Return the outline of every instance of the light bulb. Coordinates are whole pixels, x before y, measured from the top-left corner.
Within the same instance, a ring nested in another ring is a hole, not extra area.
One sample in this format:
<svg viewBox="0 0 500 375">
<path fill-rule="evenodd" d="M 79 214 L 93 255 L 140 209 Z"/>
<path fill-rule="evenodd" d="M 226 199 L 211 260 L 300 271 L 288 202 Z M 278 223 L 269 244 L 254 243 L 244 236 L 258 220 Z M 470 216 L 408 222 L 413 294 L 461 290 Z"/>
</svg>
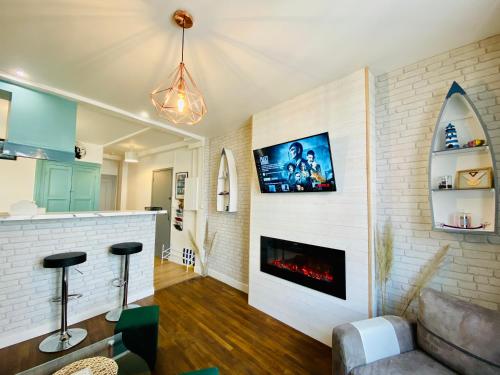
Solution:
<svg viewBox="0 0 500 375">
<path fill-rule="evenodd" d="M 183 93 L 179 93 L 178 95 L 177 106 L 178 112 L 183 112 L 185 105 L 185 95 Z"/>
</svg>

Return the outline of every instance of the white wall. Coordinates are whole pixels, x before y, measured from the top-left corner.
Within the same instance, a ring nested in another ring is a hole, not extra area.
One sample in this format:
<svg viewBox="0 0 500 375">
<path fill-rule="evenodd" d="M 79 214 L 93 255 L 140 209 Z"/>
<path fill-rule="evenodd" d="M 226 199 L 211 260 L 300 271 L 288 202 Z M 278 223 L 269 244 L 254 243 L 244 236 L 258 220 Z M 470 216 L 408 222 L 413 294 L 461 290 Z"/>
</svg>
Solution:
<svg viewBox="0 0 500 375">
<path fill-rule="evenodd" d="M 0 212 L 8 212 L 11 204 L 23 200 L 33 201 L 34 185 L 35 181 L 36 159 L 18 158 L 16 161 L 0 160 Z"/>
<path fill-rule="evenodd" d="M 116 176 L 120 175 L 119 174 L 120 162 L 115 160 L 107 159 L 103 159 L 102 165 L 101 168 L 101 174 Z"/>
<path fill-rule="evenodd" d="M 496 310 L 500 310 L 500 236 L 496 234 L 451 234 L 432 230 L 428 185 L 428 159 L 434 127 L 447 92 L 454 79 L 464 88 L 477 108 L 490 134 L 492 148 L 497 161 L 497 176 L 500 176 L 500 76 L 500 34 L 492 37 L 451 50 L 377 77 L 377 212 L 378 221 L 380 225 L 390 218 L 394 228 L 394 264 L 388 287 L 390 310 L 397 312 L 424 264 L 445 244 L 450 244 L 449 259 L 432 281 L 432 287 L 460 298 Z M 500 210 L 497 214 L 497 228 L 500 224 Z"/>
<path fill-rule="evenodd" d="M 127 204 L 126 209 L 133 210 L 143 210 L 145 206 L 151 206 L 152 179 L 153 171 L 161 169 L 173 168 L 173 186 L 175 183 L 175 174 L 179 172 L 188 172 L 190 178 L 197 176 L 199 172 L 198 165 L 197 150 L 191 150 L 186 147 L 174 150 L 141 157 L 138 163 L 128 163 L 127 196 Z M 171 246 L 173 250 L 173 261 L 180 261 L 183 247 L 193 248 L 189 239 L 188 230 L 192 231 L 194 235 L 197 233 L 196 211 L 184 211 L 184 226 L 183 231 L 179 231 L 172 227 L 171 230 Z M 169 212 L 174 212 L 177 202 L 175 199 L 175 190 L 173 187 L 173 194 L 172 199 L 173 207 L 168 208 Z"/>
<path fill-rule="evenodd" d="M 367 176 L 366 143 L 365 76 L 364 70 L 360 70 L 344 78 L 318 88 L 263 112 L 253 115 L 252 149 L 259 148 L 327 131 L 331 140 L 334 169 L 338 188 L 338 192 L 291 194 L 260 194 L 255 168 L 252 166 L 249 270 L 249 303 L 253 306 L 318 340 L 330 345 L 332 328 L 341 323 L 366 318 L 369 314 L 369 292 Z M 260 239 L 262 235 L 339 249 L 346 251 L 346 270 L 347 300 L 342 300 L 260 272 Z"/>
<path fill-rule="evenodd" d="M 209 271 L 210 275 L 239 289 L 248 292 L 248 261 L 250 205 L 250 188 L 251 182 L 254 177 L 252 166 L 253 160 L 251 148 L 251 124 L 248 125 L 219 137 L 209 139 L 209 161 L 205 175 L 208 180 L 208 207 L 209 239 L 217 232 L 217 238 L 216 245 L 211 254 Z M 221 154 L 223 148 L 231 149 L 235 158 L 238 181 L 238 210 L 234 213 L 216 211 L 217 190 L 216 192 L 219 165 Z"/>
<path fill-rule="evenodd" d="M 85 148 L 86 152 L 84 156 L 80 159 L 74 159 L 83 162 L 87 162 L 91 163 L 102 164 L 103 162 L 103 146 L 101 145 L 94 144 L 78 141 L 76 143 L 77 146 Z"/>
</svg>

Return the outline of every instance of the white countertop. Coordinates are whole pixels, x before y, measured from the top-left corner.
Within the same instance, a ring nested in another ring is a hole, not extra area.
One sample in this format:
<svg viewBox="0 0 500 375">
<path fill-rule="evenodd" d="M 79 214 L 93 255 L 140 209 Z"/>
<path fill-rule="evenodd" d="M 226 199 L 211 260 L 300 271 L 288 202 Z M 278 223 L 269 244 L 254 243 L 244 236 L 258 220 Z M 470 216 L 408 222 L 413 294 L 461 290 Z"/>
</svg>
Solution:
<svg viewBox="0 0 500 375">
<path fill-rule="evenodd" d="M 65 219 L 84 218 L 96 218 L 105 217 L 126 216 L 149 215 L 166 214 L 168 210 L 155 211 L 133 210 L 127 211 L 98 211 L 66 213 L 51 213 L 32 215 L 10 215 L 7 213 L 0 213 L 0 222 L 4 221 L 43 220 Z"/>
</svg>

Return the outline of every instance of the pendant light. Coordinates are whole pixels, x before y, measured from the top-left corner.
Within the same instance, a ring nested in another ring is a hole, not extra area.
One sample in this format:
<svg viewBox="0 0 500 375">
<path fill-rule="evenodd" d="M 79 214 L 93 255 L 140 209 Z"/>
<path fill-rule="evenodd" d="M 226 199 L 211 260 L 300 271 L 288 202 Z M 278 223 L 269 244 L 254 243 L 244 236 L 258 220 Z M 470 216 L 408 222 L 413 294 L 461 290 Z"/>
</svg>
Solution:
<svg viewBox="0 0 500 375">
<path fill-rule="evenodd" d="M 127 163 L 138 163 L 138 156 L 136 152 L 132 151 L 126 151 L 124 157 L 124 162 Z"/>
<path fill-rule="evenodd" d="M 193 125 L 199 122 L 207 112 L 207 110 L 204 99 L 184 63 L 184 37 L 185 29 L 190 29 L 193 25 L 193 18 L 189 13 L 183 10 L 177 10 L 173 15 L 173 19 L 178 26 L 182 28 L 182 44 L 181 61 L 179 65 L 172 74 L 168 77 L 169 86 L 166 88 L 158 88 L 151 93 L 151 97 L 153 104 L 156 108 L 159 115 L 176 124 L 182 124 Z"/>
</svg>

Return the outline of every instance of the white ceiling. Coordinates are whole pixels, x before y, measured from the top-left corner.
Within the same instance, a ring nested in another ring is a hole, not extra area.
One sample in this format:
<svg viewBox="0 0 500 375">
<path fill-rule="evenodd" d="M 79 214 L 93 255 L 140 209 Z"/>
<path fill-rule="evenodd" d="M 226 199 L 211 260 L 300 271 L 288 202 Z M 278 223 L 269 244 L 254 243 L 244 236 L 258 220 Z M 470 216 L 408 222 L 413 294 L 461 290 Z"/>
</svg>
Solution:
<svg viewBox="0 0 500 375">
<path fill-rule="evenodd" d="M 91 0 L 0 0 L 0 71 L 11 73 L 22 68 L 29 76 L 30 80 L 52 86 L 106 103 L 134 113 L 148 111 L 152 119 L 156 119 L 148 94 L 174 69 L 180 58 L 180 30 L 171 23 L 170 16 L 178 7 L 191 11 L 195 18 L 195 27 L 186 32 L 185 62 L 206 99 L 209 113 L 201 123 L 193 127 L 185 126 L 179 127 L 209 137 L 243 125 L 252 114 L 365 66 L 377 74 L 500 32 L 500 1 L 496 0 L 308 0 L 185 0 L 127 0 L 113 1 Z"/>
<path fill-rule="evenodd" d="M 86 142 L 104 146 L 104 152 L 108 154 L 117 155 L 122 155 L 127 151 L 147 151 L 162 146 L 184 141 L 183 137 L 171 133 L 160 129 L 150 127 L 138 121 L 128 120 L 122 116 L 118 116 L 108 111 L 101 110 L 93 106 L 78 104 L 77 117 L 76 137 L 78 141 Z"/>
</svg>

